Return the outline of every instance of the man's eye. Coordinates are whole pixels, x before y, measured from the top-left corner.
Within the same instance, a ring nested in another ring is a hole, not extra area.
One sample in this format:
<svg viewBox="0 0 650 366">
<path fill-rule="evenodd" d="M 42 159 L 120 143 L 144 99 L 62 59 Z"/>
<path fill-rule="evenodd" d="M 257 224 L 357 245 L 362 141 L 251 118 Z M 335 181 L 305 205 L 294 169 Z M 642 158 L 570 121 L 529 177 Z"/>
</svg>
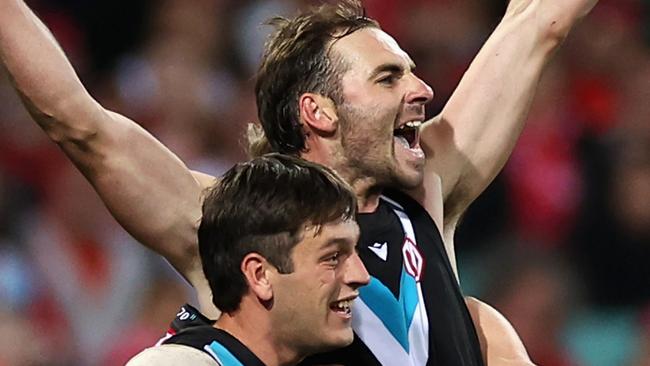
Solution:
<svg viewBox="0 0 650 366">
<path fill-rule="evenodd" d="M 382 84 L 388 84 L 388 85 L 392 84 L 397 80 L 397 76 L 392 74 L 390 74 L 379 79 L 378 82 Z"/>
<path fill-rule="evenodd" d="M 338 264 L 339 259 L 340 255 L 340 252 L 337 252 L 332 255 L 324 259 L 327 264 L 335 265 Z"/>
</svg>

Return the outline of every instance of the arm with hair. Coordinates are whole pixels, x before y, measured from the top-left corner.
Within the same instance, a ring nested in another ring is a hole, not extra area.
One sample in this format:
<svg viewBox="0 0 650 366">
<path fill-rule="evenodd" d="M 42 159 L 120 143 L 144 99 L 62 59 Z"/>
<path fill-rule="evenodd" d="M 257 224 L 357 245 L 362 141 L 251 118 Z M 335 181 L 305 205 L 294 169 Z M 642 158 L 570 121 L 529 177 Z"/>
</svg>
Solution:
<svg viewBox="0 0 650 366">
<path fill-rule="evenodd" d="M 203 280 L 198 256 L 196 230 L 201 213 L 200 197 L 203 187 L 211 182 L 210 177 L 198 174 L 194 176 L 178 158 L 136 123 L 121 115 L 105 109 L 89 95 L 59 46 L 47 28 L 21 0 L 0 0 L 0 58 L 31 116 L 45 132 L 62 150 L 91 183 L 112 214 L 129 233 L 142 243 L 163 255 L 187 278 L 194 284 Z"/>
<path fill-rule="evenodd" d="M 422 127 L 422 145 L 428 157 L 426 168 L 426 179 L 441 179 L 444 204 L 444 232 L 452 231 L 460 216 L 474 199 L 485 189 L 505 164 L 523 128 L 538 83 L 544 69 L 575 23 L 593 7 L 598 0 L 511 0 L 504 17 L 480 51 L 463 77 L 460 83 L 441 113 Z M 425 190 L 430 190 L 431 182 L 425 181 Z M 450 234 L 445 233 L 445 239 L 450 242 Z M 433 197 L 427 192 L 426 197 Z"/>
<path fill-rule="evenodd" d="M 474 60 L 441 113 L 422 127 L 422 144 L 427 156 L 425 184 L 421 200 L 429 211 L 443 216 L 443 237 L 452 267 L 456 271 L 454 235 L 457 224 L 462 214 L 495 177 L 505 164 L 523 128 L 536 88 L 544 69 L 575 23 L 592 9 L 598 0 L 511 0 L 504 17 Z M 519 337 L 506 319 L 493 308 L 473 298 L 466 298 L 467 304 L 479 337 L 486 364 L 509 365 L 527 365 L 532 364 Z M 442 195 L 444 208 L 432 207 L 432 197 Z"/>
</svg>

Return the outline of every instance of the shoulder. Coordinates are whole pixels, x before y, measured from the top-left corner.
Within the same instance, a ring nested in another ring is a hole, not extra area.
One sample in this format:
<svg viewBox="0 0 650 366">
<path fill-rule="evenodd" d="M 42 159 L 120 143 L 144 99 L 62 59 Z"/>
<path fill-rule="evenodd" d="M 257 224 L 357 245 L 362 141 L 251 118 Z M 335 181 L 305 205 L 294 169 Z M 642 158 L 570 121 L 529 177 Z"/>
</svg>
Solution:
<svg viewBox="0 0 650 366">
<path fill-rule="evenodd" d="M 411 192 L 405 192 L 395 189 L 390 188 L 386 188 L 382 193 L 382 198 L 392 206 L 396 207 L 403 211 L 411 211 L 415 210 L 420 211 L 424 210 L 423 205 L 415 198 Z"/>
<path fill-rule="evenodd" d="M 192 176 L 202 189 L 206 189 L 211 187 L 219 182 L 219 179 L 211 175 L 204 173 L 196 171 L 191 171 Z"/>
<path fill-rule="evenodd" d="M 210 366 L 214 366 L 216 363 L 209 355 L 197 349 L 187 346 L 175 344 L 166 344 L 159 346 L 153 347 L 146 349 L 131 359 L 125 366 L 148 366 L 152 365 L 163 366 L 179 366 L 183 365 Z"/>
<path fill-rule="evenodd" d="M 427 201 L 414 192 L 409 191 L 405 192 L 394 189 L 385 189 L 381 197 L 392 206 L 392 207 L 404 212 L 412 219 L 418 221 L 425 220 L 427 227 L 432 222 L 439 231 L 441 227 L 435 217 L 422 201 Z"/>
</svg>

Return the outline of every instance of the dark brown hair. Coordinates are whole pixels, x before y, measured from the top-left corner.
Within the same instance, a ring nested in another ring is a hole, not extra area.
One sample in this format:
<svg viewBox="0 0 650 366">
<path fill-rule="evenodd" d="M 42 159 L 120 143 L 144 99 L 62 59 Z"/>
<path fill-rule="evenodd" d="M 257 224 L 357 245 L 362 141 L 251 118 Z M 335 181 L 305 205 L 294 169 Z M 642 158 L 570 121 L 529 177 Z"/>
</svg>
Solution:
<svg viewBox="0 0 650 366">
<path fill-rule="evenodd" d="M 247 287 L 245 278 L 240 268 L 243 258 L 248 254 L 254 252 L 263 256 L 282 273 L 292 273 L 291 251 L 302 238 L 305 225 L 321 225 L 341 220 L 354 219 L 357 208 L 356 198 L 349 185 L 330 169 L 295 157 L 278 154 L 269 154 L 235 166 L 225 173 L 221 181 L 209 190 L 203 204 L 203 214 L 198 232 L 199 248 L 203 269 L 213 294 L 213 302 L 221 311 L 230 312 L 237 310 Z"/>
<path fill-rule="evenodd" d="M 337 104 L 341 102 L 340 77 L 347 67 L 339 57 L 329 52 L 332 42 L 365 27 L 379 27 L 377 22 L 367 17 L 360 0 L 344 0 L 334 4 L 324 4 L 290 19 L 279 17 L 274 18 L 269 21 L 276 29 L 265 45 L 265 52 L 257 75 L 256 92 L 258 115 L 267 141 L 249 141 L 251 154 L 257 155 L 270 149 L 274 151 L 289 154 L 297 154 L 306 147 L 299 117 L 298 100 L 302 94 L 308 92 L 317 93 L 330 98 Z M 249 134 L 249 138 L 256 136 Z"/>
</svg>

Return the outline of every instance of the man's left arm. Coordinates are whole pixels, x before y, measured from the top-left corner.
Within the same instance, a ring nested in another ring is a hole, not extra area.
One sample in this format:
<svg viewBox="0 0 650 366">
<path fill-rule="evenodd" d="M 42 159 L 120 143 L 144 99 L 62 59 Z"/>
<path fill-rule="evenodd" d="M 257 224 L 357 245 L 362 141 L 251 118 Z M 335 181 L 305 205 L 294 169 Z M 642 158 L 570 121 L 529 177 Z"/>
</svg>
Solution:
<svg viewBox="0 0 650 366">
<path fill-rule="evenodd" d="M 541 74 L 553 55 L 576 22 L 593 8 L 598 0 L 511 0 L 502 20 L 479 52 L 441 113 L 422 127 L 421 142 L 427 157 L 425 190 L 430 190 L 427 180 L 440 179 L 444 206 L 444 230 L 447 246 L 451 245 L 448 235 L 454 228 L 460 216 L 474 199 L 485 189 L 502 168 L 515 145 L 522 129 Z"/>
<path fill-rule="evenodd" d="M 421 142 L 427 157 L 424 190 L 416 193 L 429 212 L 443 216 L 442 232 L 447 252 L 454 271 L 457 272 L 453 241 L 456 227 L 461 215 L 471 203 L 489 184 L 502 168 L 514 147 L 522 129 L 539 80 L 545 67 L 577 21 L 591 10 L 598 0 L 511 0 L 502 20 L 474 60 L 441 113 L 422 127 Z M 465 298 L 480 339 L 484 358 L 488 364 L 532 364 L 518 336 L 508 321 L 494 309 L 475 299 Z M 433 204 L 432 197 L 442 195 L 444 204 L 443 212 Z"/>
<path fill-rule="evenodd" d="M 517 366 L 535 366 L 530 358 L 523 343 L 513 327 L 504 316 L 491 306 L 479 300 L 472 297 L 466 297 L 465 299 L 468 310 L 475 326 L 481 347 L 483 360 L 486 365 Z"/>
</svg>

